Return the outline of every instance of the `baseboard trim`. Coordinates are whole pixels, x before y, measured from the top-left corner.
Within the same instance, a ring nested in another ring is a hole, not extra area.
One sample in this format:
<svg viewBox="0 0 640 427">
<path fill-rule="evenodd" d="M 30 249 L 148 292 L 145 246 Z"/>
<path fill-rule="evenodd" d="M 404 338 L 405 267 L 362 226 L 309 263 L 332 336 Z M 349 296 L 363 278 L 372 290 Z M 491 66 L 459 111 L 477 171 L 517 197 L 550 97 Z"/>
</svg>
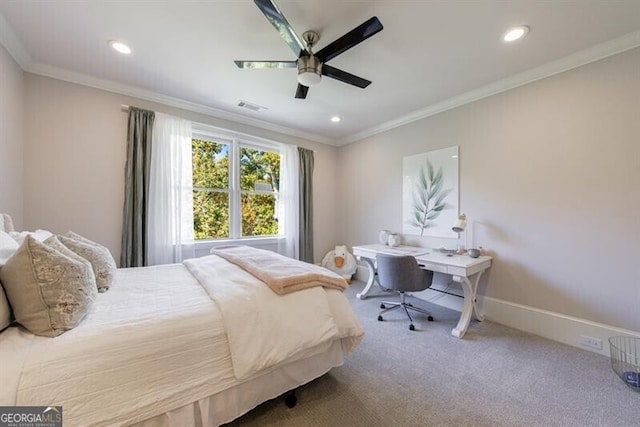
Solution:
<svg viewBox="0 0 640 427">
<path fill-rule="evenodd" d="M 488 320 L 579 348 L 610 357 L 608 338 L 612 336 L 622 335 L 640 338 L 640 332 L 625 329 L 545 310 L 488 297 L 478 296 L 478 307 Z M 582 336 L 595 338 L 602 341 L 602 349 L 581 345 Z"/>
</svg>

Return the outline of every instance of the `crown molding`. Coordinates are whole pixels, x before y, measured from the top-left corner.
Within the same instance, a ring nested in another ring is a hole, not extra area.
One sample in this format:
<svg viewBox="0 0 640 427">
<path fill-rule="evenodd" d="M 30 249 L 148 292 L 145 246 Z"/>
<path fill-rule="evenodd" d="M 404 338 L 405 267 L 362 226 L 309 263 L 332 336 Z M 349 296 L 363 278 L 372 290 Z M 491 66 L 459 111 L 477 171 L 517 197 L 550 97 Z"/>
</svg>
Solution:
<svg viewBox="0 0 640 427">
<path fill-rule="evenodd" d="M 339 140 L 337 146 L 343 146 L 437 114 L 521 86 L 573 69 L 640 46 L 640 31 L 635 31 L 624 36 L 593 46 L 560 59 L 498 81 L 437 103 L 399 118 L 389 121 Z"/>
<path fill-rule="evenodd" d="M 186 110 L 218 118 L 256 127 L 262 129 L 335 146 L 336 141 L 326 137 L 271 123 L 266 121 L 245 116 L 235 113 L 174 97 L 157 93 L 136 87 L 98 78 L 84 74 L 71 71 L 50 65 L 32 62 L 25 71 L 35 74 L 107 91 Z"/>
</svg>

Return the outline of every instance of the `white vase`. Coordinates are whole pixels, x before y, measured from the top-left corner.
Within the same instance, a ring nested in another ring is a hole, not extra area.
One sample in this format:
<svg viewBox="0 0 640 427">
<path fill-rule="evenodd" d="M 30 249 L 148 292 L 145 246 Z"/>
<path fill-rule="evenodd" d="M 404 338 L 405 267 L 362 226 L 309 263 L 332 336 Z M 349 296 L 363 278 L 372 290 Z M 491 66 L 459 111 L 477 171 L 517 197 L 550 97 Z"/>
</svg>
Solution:
<svg viewBox="0 0 640 427">
<path fill-rule="evenodd" d="M 387 245 L 388 243 L 389 236 L 392 234 L 391 231 L 387 230 L 381 230 L 379 234 L 379 240 L 380 244 Z"/>
<path fill-rule="evenodd" d="M 388 238 L 388 245 L 391 247 L 395 247 L 399 246 L 401 242 L 401 238 L 399 234 L 393 233 L 391 233 Z"/>
</svg>

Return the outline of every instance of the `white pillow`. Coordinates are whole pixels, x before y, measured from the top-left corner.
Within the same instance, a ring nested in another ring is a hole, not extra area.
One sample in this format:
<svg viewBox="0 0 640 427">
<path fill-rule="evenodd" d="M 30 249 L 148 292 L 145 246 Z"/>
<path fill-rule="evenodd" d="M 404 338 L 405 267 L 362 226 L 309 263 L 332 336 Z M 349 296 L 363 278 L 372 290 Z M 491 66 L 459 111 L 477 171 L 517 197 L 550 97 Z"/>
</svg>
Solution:
<svg viewBox="0 0 640 427">
<path fill-rule="evenodd" d="M 11 216 L 7 214 L 4 214 L 0 213 L 0 231 L 11 232 L 9 231 L 14 231 L 13 222 Z"/>
<path fill-rule="evenodd" d="M 0 283 L 0 331 L 1 331 L 8 327 L 11 323 L 12 314 L 11 309 L 5 294 L 4 290 Z"/>
<path fill-rule="evenodd" d="M 19 246 L 15 240 L 7 233 L 0 230 L 0 268 L 2 268 L 8 259 L 15 253 Z M 0 285 L 0 332 L 10 325 L 11 321 L 11 309 L 1 284 Z M 2 217 L 0 214 L 0 220 Z"/>
<path fill-rule="evenodd" d="M 3 231 L 0 231 L 0 267 L 2 267 L 18 248 L 19 244 L 7 233 Z"/>
<path fill-rule="evenodd" d="M 39 229 L 33 232 L 27 231 L 18 232 L 14 231 L 9 233 L 12 238 L 20 245 L 22 244 L 25 239 L 27 235 L 30 235 L 38 241 L 43 242 L 54 234 L 49 231 Z"/>
</svg>

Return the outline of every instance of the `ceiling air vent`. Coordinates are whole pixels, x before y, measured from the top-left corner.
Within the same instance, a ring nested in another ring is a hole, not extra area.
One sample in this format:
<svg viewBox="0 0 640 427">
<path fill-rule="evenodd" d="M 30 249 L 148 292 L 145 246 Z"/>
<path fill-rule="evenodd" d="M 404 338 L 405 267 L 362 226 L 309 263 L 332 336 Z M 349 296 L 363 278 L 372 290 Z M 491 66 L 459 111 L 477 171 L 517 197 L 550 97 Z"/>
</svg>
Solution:
<svg viewBox="0 0 640 427">
<path fill-rule="evenodd" d="M 254 112 L 259 112 L 267 110 L 268 108 L 255 104 L 245 101 L 241 100 L 237 103 L 238 107 L 244 108 L 250 110 Z"/>
</svg>

